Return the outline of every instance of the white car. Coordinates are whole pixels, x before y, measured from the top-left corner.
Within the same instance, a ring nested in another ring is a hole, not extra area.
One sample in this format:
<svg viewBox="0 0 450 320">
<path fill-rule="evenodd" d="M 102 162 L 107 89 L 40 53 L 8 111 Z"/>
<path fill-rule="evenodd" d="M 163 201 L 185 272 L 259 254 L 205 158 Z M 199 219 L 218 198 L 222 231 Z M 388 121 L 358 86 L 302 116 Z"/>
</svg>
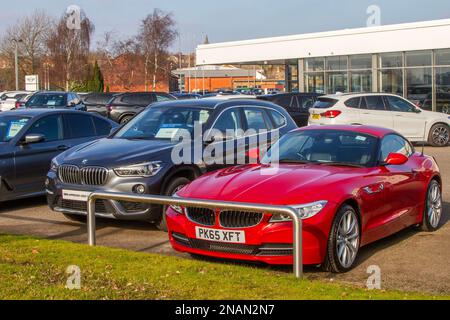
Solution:
<svg viewBox="0 0 450 320">
<path fill-rule="evenodd" d="M 0 96 L 0 111 L 8 111 L 14 109 L 16 106 L 16 101 L 21 98 L 29 94 L 31 92 L 23 91 L 10 91 L 6 92 L 2 92 Z"/>
<path fill-rule="evenodd" d="M 310 110 L 309 125 L 331 125 L 335 124 L 368 125 L 390 128 L 395 130 L 413 142 L 426 141 L 432 145 L 441 147 L 448 145 L 450 137 L 450 116 L 447 114 L 429 111 L 421 109 L 402 97 L 397 95 L 382 93 L 361 93 L 359 94 L 339 94 L 322 96 L 318 98 L 316 102 Z"/>
</svg>

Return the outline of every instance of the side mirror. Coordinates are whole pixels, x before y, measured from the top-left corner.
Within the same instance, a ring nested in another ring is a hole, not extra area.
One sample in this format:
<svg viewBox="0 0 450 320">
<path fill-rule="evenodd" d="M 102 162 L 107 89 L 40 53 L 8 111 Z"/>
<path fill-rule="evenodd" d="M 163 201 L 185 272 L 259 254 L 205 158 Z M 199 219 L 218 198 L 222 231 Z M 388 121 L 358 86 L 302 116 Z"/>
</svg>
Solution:
<svg viewBox="0 0 450 320">
<path fill-rule="evenodd" d="M 112 127 L 110 131 L 109 136 L 112 136 L 120 130 L 123 126 L 124 125 L 119 125 L 121 126 L 113 127 Z"/>
<path fill-rule="evenodd" d="M 417 106 L 414 110 L 415 113 L 420 113 L 423 111 L 419 108 Z"/>
<path fill-rule="evenodd" d="M 41 142 L 45 141 L 45 136 L 41 134 L 27 134 L 23 140 L 22 139 L 22 144 L 32 144 Z"/>
<path fill-rule="evenodd" d="M 258 148 L 252 148 L 251 150 L 250 148 L 246 154 L 249 160 L 249 163 L 253 164 L 255 163 L 259 163 L 261 158 L 260 149 Z"/>
<path fill-rule="evenodd" d="M 402 165 L 406 163 L 409 159 L 405 155 L 398 153 L 390 153 L 385 162 L 386 165 Z"/>
</svg>

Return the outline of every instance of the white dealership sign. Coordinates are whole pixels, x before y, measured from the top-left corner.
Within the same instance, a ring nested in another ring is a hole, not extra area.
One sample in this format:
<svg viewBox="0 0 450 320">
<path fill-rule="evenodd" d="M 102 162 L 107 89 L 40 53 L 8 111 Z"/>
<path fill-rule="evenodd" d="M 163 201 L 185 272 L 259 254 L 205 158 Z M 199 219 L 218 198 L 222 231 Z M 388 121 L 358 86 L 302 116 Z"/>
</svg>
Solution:
<svg viewBox="0 0 450 320">
<path fill-rule="evenodd" d="M 26 75 L 25 78 L 25 90 L 28 91 L 38 91 L 39 89 L 39 76 L 37 75 Z"/>
</svg>

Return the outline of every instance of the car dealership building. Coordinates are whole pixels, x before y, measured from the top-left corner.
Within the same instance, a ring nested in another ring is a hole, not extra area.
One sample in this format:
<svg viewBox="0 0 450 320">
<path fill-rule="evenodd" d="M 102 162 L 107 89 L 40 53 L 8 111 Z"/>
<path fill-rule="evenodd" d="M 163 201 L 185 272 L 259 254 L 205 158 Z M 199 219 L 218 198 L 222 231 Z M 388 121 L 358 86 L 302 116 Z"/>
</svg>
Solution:
<svg viewBox="0 0 450 320">
<path fill-rule="evenodd" d="M 243 65 L 247 64 L 258 65 L 285 64 L 285 91 L 315 92 L 320 93 L 351 92 L 387 92 L 401 95 L 419 104 L 425 109 L 448 112 L 450 104 L 450 19 L 439 20 L 324 32 L 202 45 L 197 47 L 197 65 Z"/>
</svg>

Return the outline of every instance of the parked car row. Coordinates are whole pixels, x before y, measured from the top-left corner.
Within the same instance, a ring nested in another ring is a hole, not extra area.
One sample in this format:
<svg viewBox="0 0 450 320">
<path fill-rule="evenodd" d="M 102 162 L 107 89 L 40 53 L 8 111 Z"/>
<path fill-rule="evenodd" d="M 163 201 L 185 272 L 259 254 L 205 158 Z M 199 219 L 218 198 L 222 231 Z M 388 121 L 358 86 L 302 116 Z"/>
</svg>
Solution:
<svg viewBox="0 0 450 320">
<path fill-rule="evenodd" d="M 25 105 L 34 107 L 0 113 L 0 138 L 2 166 L 0 173 L 0 201 L 22 198 L 46 193 L 49 207 L 73 220 L 86 221 L 88 195 L 98 190 L 139 194 L 158 194 L 182 197 L 289 205 L 296 209 L 303 220 L 304 264 L 320 264 L 332 272 L 345 272 L 353 267 L 360 247 L 396 232 L 410 225 L 421 225 L 424 230 L 437 230 L 442 214 L 442 180 L 435 160 L 416 151 L 410 141 L 418 141 L 425 136 L 435 146 L 448 145 L 450 122 L 448 115 L 422 110 L 402 97 L 386 94 L 342 94 L 323 96 L 302 93 L 278 94 L 253 98 L 234 94 L 203 98 L 178 100 L 172 95 L 164 93 L 114 93 L 85 95 L 82 102 L 77 94 L 45 92 L 32 95 Z M 167 230 L 172 246 L 177 250 L 194 254 L 278 264 L 292 263 L 292 222 L 288 217 L 266 213 L 226 211 L 179 207 L 164 207 L 124 201 L 96 200 L 95 216 L 123 220 L 142 220 L 152 222 L 160 229 Z M 177 135 L 182 131 L 194 136 L 197 123 L 206 134 L 200 145 L 201 159 L 197 158 L 196 140 L 185 141 L 181 162 L 175 161 L 174 152 L 180 145 Z M 243 150 L 248 161 L 259 149 L 270 149 L 257 164 L 239 164 L 236 151 Z M 204 152 L 211 149 L 224 151 L 217 162 L 218 154 Z M 278 168 L 274 173 L 266 174 L 275 164 Z M 280 136 L 275 143 L 269 138 Z M 255 141 L 264 143 L 255 146 Z"/>
</svg>

